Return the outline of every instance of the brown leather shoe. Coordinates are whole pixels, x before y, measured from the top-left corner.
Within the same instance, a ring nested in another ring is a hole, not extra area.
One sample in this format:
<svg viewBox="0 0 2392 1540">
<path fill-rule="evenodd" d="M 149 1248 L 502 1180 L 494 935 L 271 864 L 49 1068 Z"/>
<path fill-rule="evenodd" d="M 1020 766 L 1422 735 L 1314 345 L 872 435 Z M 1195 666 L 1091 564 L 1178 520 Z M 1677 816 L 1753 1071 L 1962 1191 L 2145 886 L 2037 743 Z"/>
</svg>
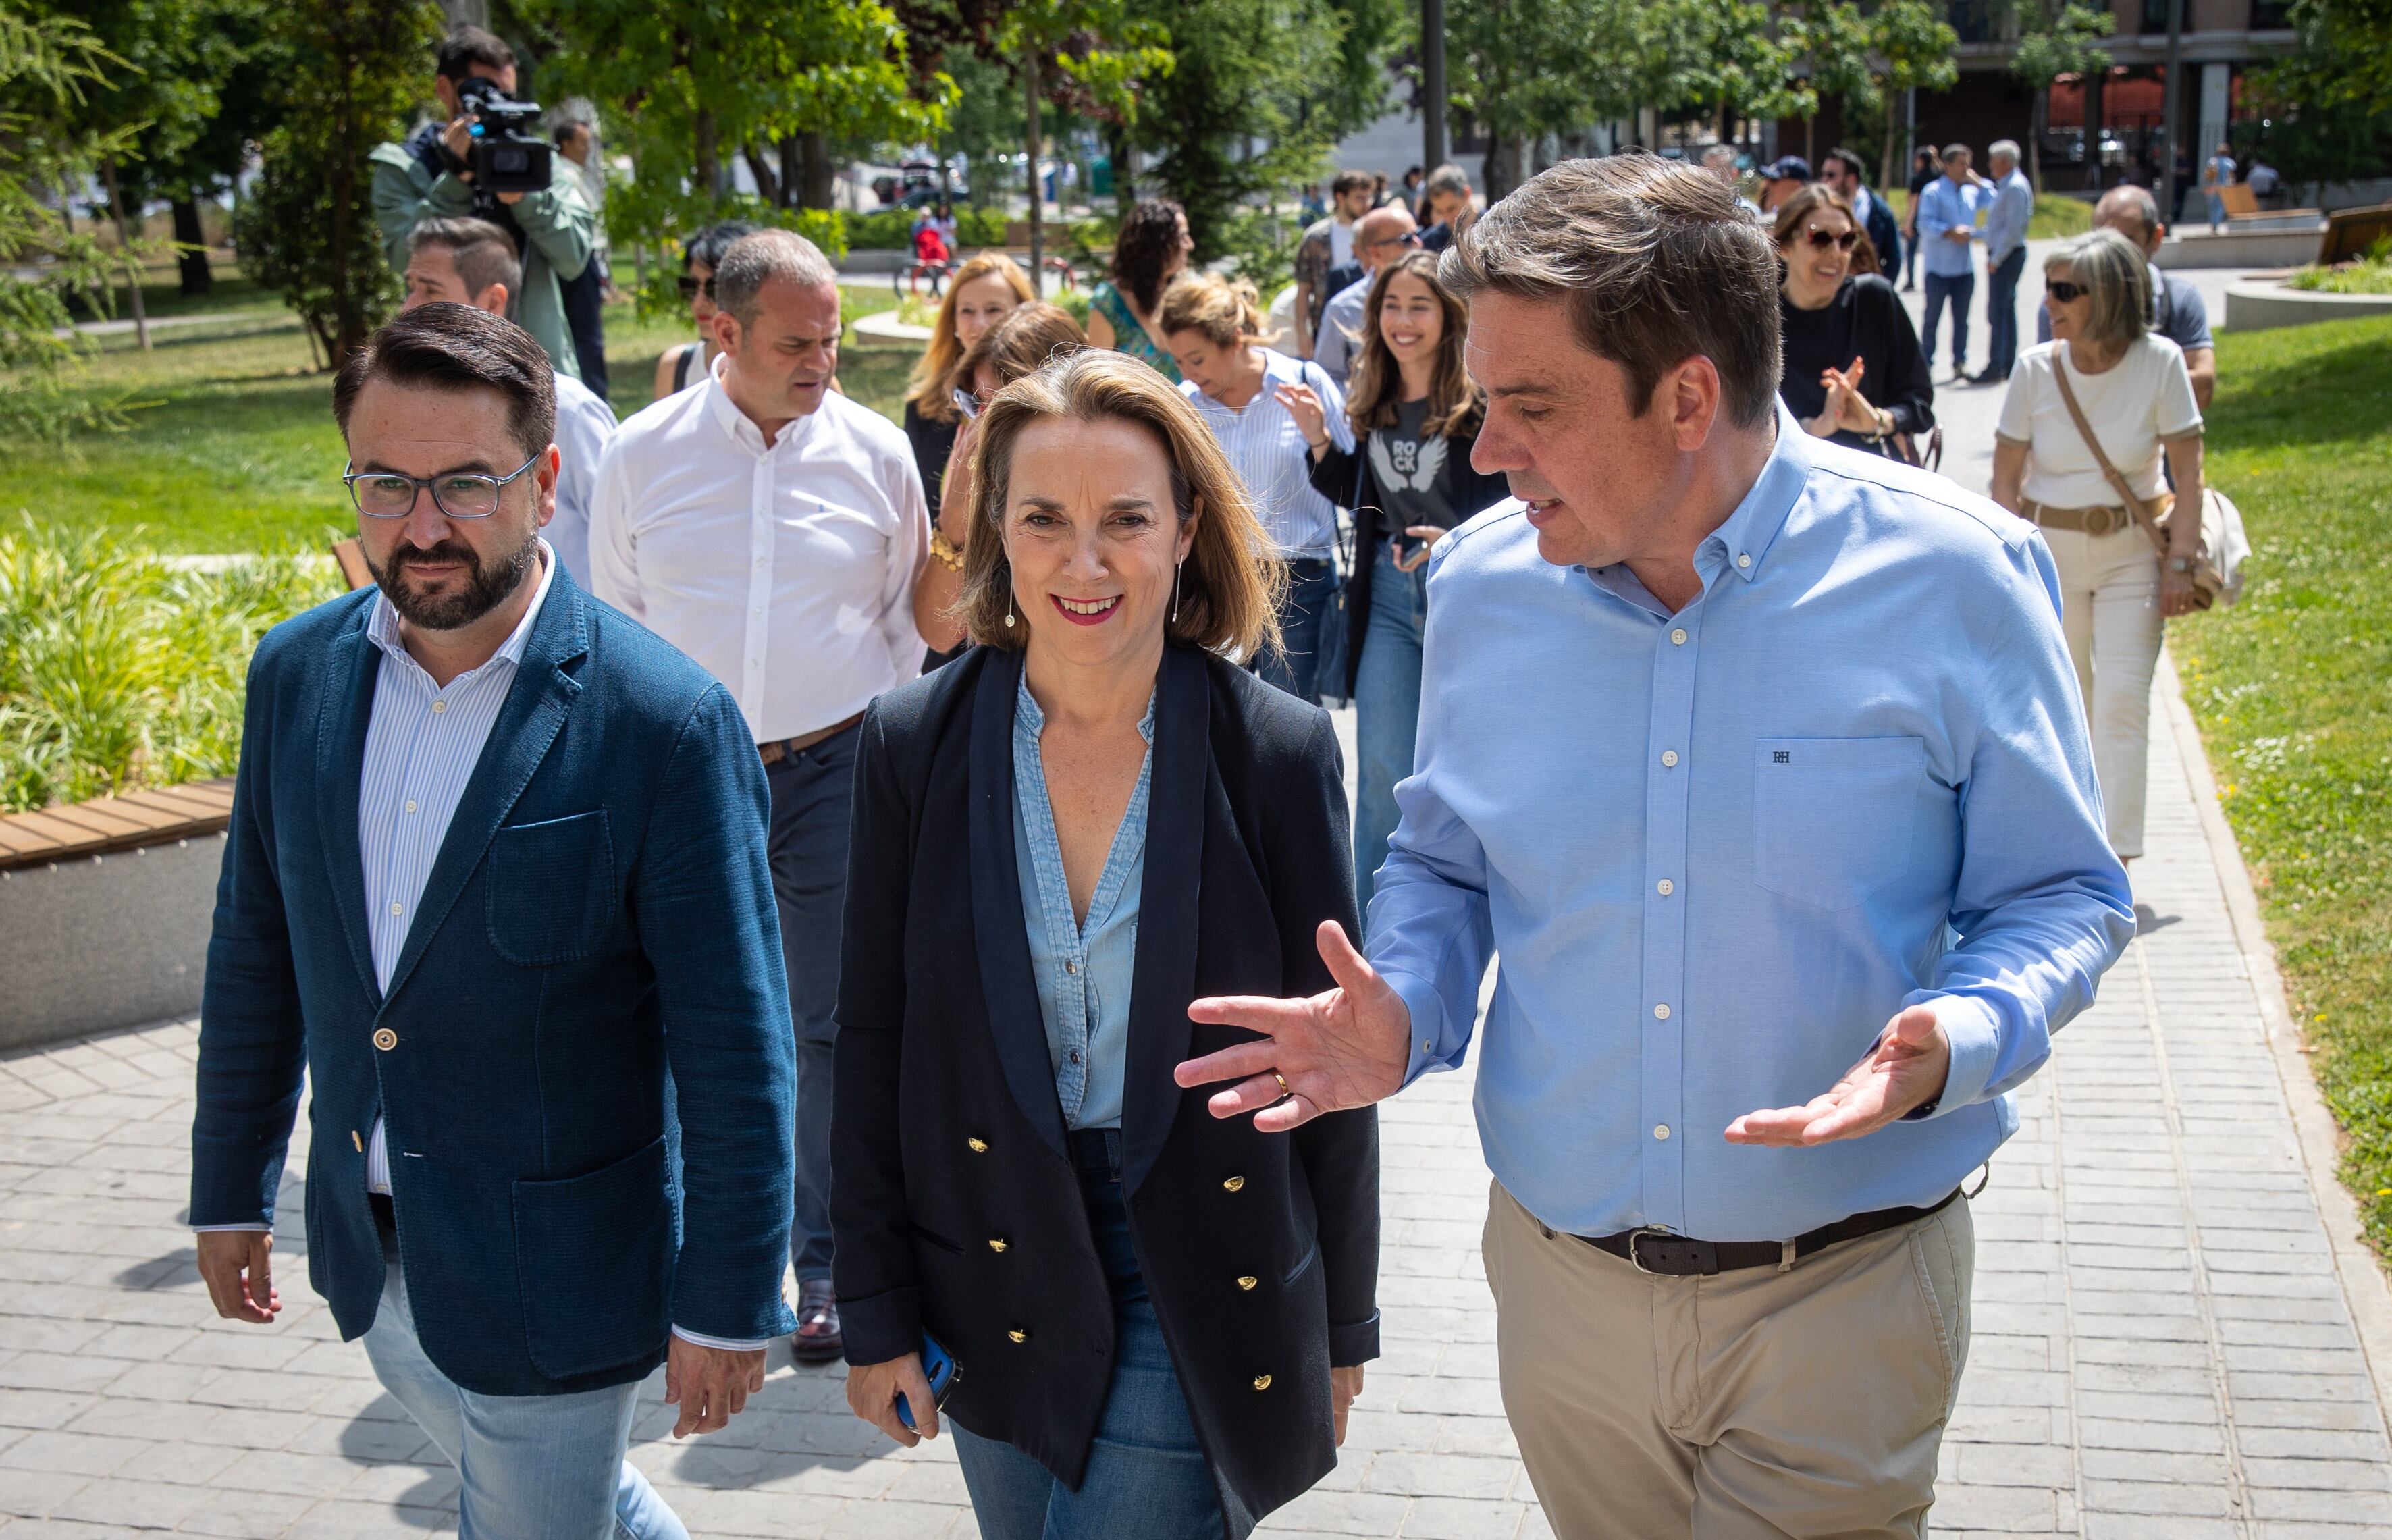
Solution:
<svg viewBox="0 0 2392 1540">
<path fill-rule="evenodd" d="M 828 1279 L 804 1281 L 800 1287 L 800 1299 L 797 1312 L 800 1325 L 791 1340 L 792 1357 L 800 1363 L 823 1363 L 838 1359 L 844 1350 L 835 1289 Z"/>
</svg>

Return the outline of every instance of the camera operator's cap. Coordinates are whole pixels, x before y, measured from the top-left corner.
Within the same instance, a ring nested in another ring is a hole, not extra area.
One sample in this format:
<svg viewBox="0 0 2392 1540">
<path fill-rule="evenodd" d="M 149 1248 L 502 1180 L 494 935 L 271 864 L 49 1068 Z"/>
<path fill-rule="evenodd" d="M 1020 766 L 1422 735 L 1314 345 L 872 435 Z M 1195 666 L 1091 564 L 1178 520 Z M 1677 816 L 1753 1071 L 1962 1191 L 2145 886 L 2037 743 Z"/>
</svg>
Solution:
<svg viewBox="0 0 2392 1540">
<path fill-rule="evenodd" d="M 1764 180 L 1790 179 L 1808 183 L 1814 179 L 1812 167 L 1806 159 L 1798 155 L 1785 155 L 1760 169 L 1759 176 Z"/>
</svg>

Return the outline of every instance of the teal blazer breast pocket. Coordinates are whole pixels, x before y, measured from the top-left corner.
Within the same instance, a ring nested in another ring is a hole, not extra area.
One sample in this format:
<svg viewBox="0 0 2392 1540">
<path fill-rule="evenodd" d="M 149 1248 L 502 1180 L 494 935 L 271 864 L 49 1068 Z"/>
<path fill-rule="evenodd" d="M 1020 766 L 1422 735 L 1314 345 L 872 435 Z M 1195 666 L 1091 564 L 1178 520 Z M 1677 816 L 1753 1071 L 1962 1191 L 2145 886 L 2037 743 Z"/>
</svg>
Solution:
<svg viewBox="0 0 2392 1540">
<path fill-rule="evenodd" d="M 546 967 L 580 960 L 599 950 L 619 909 L 619 896 L 607 813 L 604 808 L 559 818 L 497 829 L 486 857 L 487 928 L 492 948 L 507 962 L 525 967 Z"/>
<path fill-rule="evenodd" d="M 1756 884 L 1774 894 L 1828 909 L 1850 908 L 1905 873 L 1911 863 L 1921 793 L 1927 782 L 1926 743 L 1916 736 L 1836 738 L 1762 738 L 1756 741 L 1753 859 Z"/>
</svg>

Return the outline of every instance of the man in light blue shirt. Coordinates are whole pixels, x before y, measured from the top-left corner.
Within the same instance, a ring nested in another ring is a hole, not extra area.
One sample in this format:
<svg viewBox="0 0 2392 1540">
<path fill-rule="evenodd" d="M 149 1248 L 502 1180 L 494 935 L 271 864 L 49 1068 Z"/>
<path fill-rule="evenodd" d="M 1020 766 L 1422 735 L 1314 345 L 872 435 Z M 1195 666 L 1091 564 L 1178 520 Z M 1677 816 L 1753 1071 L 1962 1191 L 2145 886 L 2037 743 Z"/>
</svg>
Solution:
<svg viewBox="0 0 2392 1540">
<path fill-rule="evenodd" d="M 1341 988 L 1306 1001 L 1199 1000 L 1190 1014 L 1267 1035 L 1181 1068 L 1183 1085 L 1234 1079 L 1211 1108 L 1278 1130 L 1462 1063 L 1488 961 L 1502 958 L 1482 1049 L 1476 1106 L 1495 1185 L 1485 1240 L 1505 1404 L 1547 1518 L 1557 1534 L 1918 1533 L 1965 1351 L 1972 1232 L 1956 1191 L 2017 1127 L 2008 1091 L 2033 1073 L 2133 933 L 2131 895 L 2107 843 L 2049 557 L 2034 529 L 1941 479 L 1809 438 L 1776 404 L 1775 255 L 1715 177 L 1633 155 L 1557 165 L 1488 212 L 1444 266 L 1474 307 L 1469 365 L 1489 398 L 1473 463 L 1506 473 L 1515 494 L 1441 542 L 1433 569 L 1417 764 L 1371 908 L 1367 963 L 1329 926 L 1320 941 Z"/>
<path fill-rule="evenodd" d="M 1952 144 L 1942 152 L 1943 174 L 1921 192 L 1916 223 L 1927 274 L 1921 338 L 1922 354 L 1931 365 L 1942 307 L 1948 300 L 1953 316 L 1952 370 L 1955 380 L 1965 377 L 1969 313 L 1975 287 L 1970 252 L 1977 236 L 1976 220 L 1982 194 L 1970 171 L 1971 152 L 1966 145 Z"/>
<path fill-rule="evenodd" d="M 2019 170 L 2019 145 L 2005 138 L 1988 147 L 1992 187 L 1983 232 L 1988 289 L 1987 320 L 1990 334 L 1986 367 L 1972 380 L 1982 385 L 2008 380 L 2018 352 L 2017 292 L 2026 261 L 2026 241 L 2034 202 L 2033 189 Z"/>
</svg>

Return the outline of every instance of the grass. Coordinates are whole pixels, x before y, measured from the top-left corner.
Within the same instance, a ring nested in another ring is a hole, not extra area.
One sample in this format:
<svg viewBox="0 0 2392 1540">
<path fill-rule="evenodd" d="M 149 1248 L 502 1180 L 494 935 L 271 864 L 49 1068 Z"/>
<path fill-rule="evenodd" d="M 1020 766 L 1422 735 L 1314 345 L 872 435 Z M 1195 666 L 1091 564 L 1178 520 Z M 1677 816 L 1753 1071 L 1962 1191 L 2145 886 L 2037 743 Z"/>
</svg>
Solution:
<svg viewBox="0 0 2392 1540">
<path fill-rule="evenodd" d="M 2330 267 L 2308 267 L 2296 271 L 2288 281 L 2288 286 L 2296 290 L 2342 294 L 2392 294 L 2392 238 L 2376 241 L 2361 258 Z"/>
<path fill-rule="evenodd" d="M 331 376 L 318 372 L 305 332 L 276 298 L 220 270 L 215 294 L 203 300 L 181 301 L 170 279 L 146 288 L 145 297 L 192 320 L 153 331 L 153 350 L 143 354 L 130 332 L 103 335 L 80 388 L 132 408 L 128 432 L 81 436 L 61 449 L 23 446 L 0 450 L 0 519 L 24 515 L 59 530 L 107 530 L 144 549 L 168 554 L 226 554 L 323 545 L 353 529 L 355 516 L 338 480 L 346 458 L 331 412 Z M 695 334 L 684 317 L 642 320 L 625 305 L 607 312 L 611 401 L 621 417 L 648 405 L 657 357 Z M 851 394 L 898 421 L 912 351 L 855 347 L 852 334 L 839 378 Z M 848 320 L 896 304 L 886 288 L 842 291 Z"/>
<path fill-rule="evenodd" d="M 2258 333 L 2218 335 L 2219 389 L 2208 420 L 2212 476 L 2243 511 L 2254 546 L 2245 597 L 2238 607 L 2171 624 L 2170 645 L 2261 902 L 2320 1084 L 2346 1138 L 2341 1176 L 2358 1196 L 2371 1241 L 2392 1259 L 2392 701 L 2386 685 L 2392 677 L 2392 319 L 2374 318 Z"/>
<path fill-rule="evenodd" d="M 2092 204 L 2086 200 L 2048 193 L 2036 198 L 2028 228 L 2029 239 L 2059 239 L 2084 233 L 2091 228 Z M 1873 194 L 1887 200 L 1899 220 L 1905 216 L 1909 199 L 1906 189 L 1897 188 Z"/>
</svg>

